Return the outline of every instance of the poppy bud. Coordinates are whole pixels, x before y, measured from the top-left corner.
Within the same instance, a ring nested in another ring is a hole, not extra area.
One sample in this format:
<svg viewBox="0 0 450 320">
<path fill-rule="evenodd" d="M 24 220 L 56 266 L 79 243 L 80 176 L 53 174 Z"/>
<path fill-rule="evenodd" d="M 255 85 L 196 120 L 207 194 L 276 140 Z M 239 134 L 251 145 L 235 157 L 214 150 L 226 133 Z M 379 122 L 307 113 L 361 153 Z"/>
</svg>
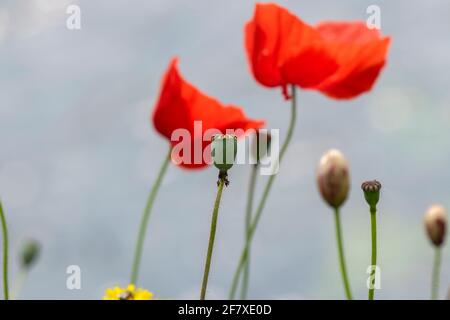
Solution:
<svg viewBox="0 0 450 320">
<path fill-rule="evenodd" d="M 444 241 L 447 221 L 447 217 L 446 212 L 444 207 L 440 205 L 432 205 L 428 210 L 425 215 L 424 219 L 426 230 L 431 241 L 435 246 L 441 246 Z"/>
<path fill-rule="evenodd" d="M 376 180 L 372 180 L 374 181 L 369 181 L 363 182 L 361 187 L 364 192 L 364 196 L 367 203 L 369 204 L 370 208 L 375 208 L 379 200 L 380 196 L 381 183 Z"/>
<path fill-rule="evenodd" d="M 21 265 L 24 269 L 29 269 L 36 261 L 39 255 L 40 251 L 40 245 L 37 241 L 33 240 L 28 240 L 23 246 L 21 253 L 20 259 Z"/>
<path fill-rule="evenodd" d="M 333 149 L 325 153 L 320 160 L 317 173 L 317 181 L 320 192 L 324 200 L 333 208 L 339 208 L 345 201 L 349 192 L 350 184 L 348 164 L 342 153 L 337 150 Z"/>
<path fill-rule="evenodd" d="M 271 136 L 270 133 L 262 131 L 258 131 L 256 135 L 252 142 L 252 144 L 253 144 L 251 148 L 253 155 L 254 159 L 256 159 L 256 164 L 259 164 L 261 159 L 265 157 L 270 151 L 271 140 Z"/>
<path fill-rule="evenodd" d="M 227 172 L 233 165 L 236 157 L 237 151 L 237 138 L 235 135 L 225 134 L 226 135 L 220 134 L 213 137 L 212 142 L 212 158 L 217 169 L 222 172 Z"/>
</svg>

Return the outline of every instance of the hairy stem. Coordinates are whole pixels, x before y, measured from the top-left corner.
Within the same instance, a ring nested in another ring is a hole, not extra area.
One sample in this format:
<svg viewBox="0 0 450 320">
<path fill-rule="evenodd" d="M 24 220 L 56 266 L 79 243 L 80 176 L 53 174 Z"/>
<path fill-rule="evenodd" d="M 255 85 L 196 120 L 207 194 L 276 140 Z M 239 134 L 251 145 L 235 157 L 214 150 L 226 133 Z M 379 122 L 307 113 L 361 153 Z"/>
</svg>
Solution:
<svg viewBox="0 0 450 320">
<path fill-rule="evenodd" d="M 436 246 L 435 251 L 433 267 L 432 279 L 431 298 L 432 300 L 436 300 L 438 299 L 439 289 L 440 267 L 441 263 L 441 248 Z"/>
<path fill-rule="evenodd" d="M 234 274 L 229 294 L 229 299 L 234 299 L 235 297 L 238 282 L 239 282 L 241 272 L 248 257 L 250 245 L 254 235 L 254 233 L 260 220 L 262 213 L 275 178 L 276 174 L 272 174 L 269 178 L 263 192 L 263 194 L 253 218 L 247 237 L 246 242 L 242 250 L 238 265 Z M 291 140 L 295 126 L 296 120 L 296 91 L 295 86 L 292 86 L 292 93 L 291 116 L 289 125 L 286 137 L 284 141 L 279 154 L 278 165 L 280 164 L 285 154 Z"/>
<path fill-rule="evenodd" d="M 0 216 L 3 234 L 3 274 L 4 294 L 4 298 L 5 300 L 9 300 L 8 276 L 8 231 L 5 217 L 1 200 L 0 201 Z"/>
<path fill-rule="evenodd" d="M 210 268 L 211 264 L 213 250 L 216 231 L 219 209 L 220 203 L 225 182 L 225 178 L 220 178 L 218 185 L 218 188 L 212 216 L 209 240 L 207 252 L 205 265 L 203 279 L 201 289 L 200 300 L 205 300 L 208 281 Z"/>
<path fill-rule="evenodd" d="M 371 279 L 371 284 L 369 289 L 368 298 L 370 300 L 374 300 L 374 293 L 375 289 L 374 287 L 375 277 L 377 276 L 376 272 L 377 258 L 377 236 L 376 215 L 376 207 L 371 207 L 370 209 L 371 223 L 371 240 L 372 244 L 371 263 L 371 277 L 373 272 L 373 279 Z"/>
<path fill-rule="evenodd" d="M 169 151 L 162 164 L 156 179 L 149 194 L 145 208 L 143 212 L 139 229 L 135 250 L 130 283 L 136 284 L 138 277 L 139 268 L 142 256 L 144 242 L 148 224 L 151 213 L 156 196 L 158 191 L 160 187 L 164 176 L 167 170 L 168 165 L 170 162 L 171 148 Z"/>
<path fill-rule="evenodd" d="M 248 191 L 248 195 L 246 211 L 245 226 L 245 239 L 247 239 L 250 230 L 253 207 L 253 202 L 256 182 L 258 169 L 258 164 L 252 165 Z M 240 299 L 245 300 L 247 295 L 249 283 L 250 265 L 250 245 L 249 247 L 249 256 L 246 261 L 243 276 Z"/>
<path fill-rule="evenodd" d="M 344 284 L 345 292 L 347 300 L 352 300 L 352 295 L 351 293 L 349 281 L 347 273 L 344 253 L 342 231 L 341 226 L 339 209 L 335 207 L 335 218 L 336 232 L 336 236 L 338 248 L 340 267 L 342 278 Z"/>
</svg>

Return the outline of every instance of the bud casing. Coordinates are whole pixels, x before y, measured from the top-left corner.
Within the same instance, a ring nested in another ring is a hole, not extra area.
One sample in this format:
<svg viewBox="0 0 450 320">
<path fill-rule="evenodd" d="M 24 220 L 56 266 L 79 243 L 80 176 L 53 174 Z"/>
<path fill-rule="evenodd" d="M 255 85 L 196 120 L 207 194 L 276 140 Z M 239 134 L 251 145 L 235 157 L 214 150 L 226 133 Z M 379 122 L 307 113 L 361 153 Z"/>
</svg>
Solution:
<svg viewBox="0 0 450 320">
<path fill-rule="evenodd" d="M 20 261 L 21 265 L 24 269 L 29 269 L 36 261 L 37 260 L 40 253 L 40 245 L 37 241 L 33 240 L 29 240 L 24 243 L 24 244 L 21 251 Z"/>
<path fill-rule="evenodd" d="M 319 190 L 324 200 L 332 207 L 337 209 L 346 201 L 350 187 L 349 169 L 347 161 L 342 153 L 336 149 L 332 149 L 325 153 L 320 160 L 317 172 L 317 181 Z"/>
<path fill-rule="evenodd" d="M 447 222 L 447 216 L 446 211 L 444 207 L 440 205 L 432 205 L 427 211 L 424 218 L 425 227 L 430 240 L 434 245 L 438 247 L 442 245 L 445 239 L 446 228 Z"/>
</svg>

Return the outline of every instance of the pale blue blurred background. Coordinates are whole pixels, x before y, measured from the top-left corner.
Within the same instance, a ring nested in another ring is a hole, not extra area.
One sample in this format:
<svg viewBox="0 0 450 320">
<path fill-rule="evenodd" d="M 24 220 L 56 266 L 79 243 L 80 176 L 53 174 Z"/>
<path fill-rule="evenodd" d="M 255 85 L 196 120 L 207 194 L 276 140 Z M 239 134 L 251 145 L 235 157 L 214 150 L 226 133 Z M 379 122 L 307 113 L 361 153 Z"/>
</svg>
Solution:
<svg viewBox="0 0 450 320">
<path fill-rule="evenodd" d="M 22 298 L 99 299 L 107 286 L 128 283 L 135 235 L 148 192 L 165 152 L 166 143 L 154 130 L 149 119 L 159 88 L 160 78 L 172 56 L 179 55 L 181 71 L 188 80 L 222 101 L 243 106 L 251 117 L 267 119 L 269 127 L 285 129 L 288 121 L 288 106 L 278 90 L 269 90 L 258 85 L 249 73 L 243 46 L 243 25 L 252 16 L 254 1 L 224 0 L 169 1 L 165 0 L 134 1 L 80 0 L 0 0 L 0 192 L 8 219 L 13 252 L 13 277 L 17 268 L 17 250 L 23 240 L 30 237 L 40 240 L 44 248 L 41 259 L 29 276 Z M 307 0 L 301 1 L 278 1 L 312 24 L 324 19 L 366 20 L 366 7 L 372 4 L 380 5 L 382 30 L 393 38 L 388 64 L 372 92 L 351 101 L 333 101 L 315 92 L 299 92 L 299 121 L 294 140 L 277 178 L 254 242 L 250 298 L 336 299 L 344 296 L 338 266 L 332 213 L 319 198 L 315 183 L 316 164 L 322 153 L 333 147 L 341 149 L 350 161 L 353 189 L 343 211 L 346 251 L 353 290 L 357 298 L 366 299 L 366 271 L 370 257 L 369 216 L 359 186 L 363 180 L 376 178 L 383 183 L 383 194 L 379 209 L 379 256 L 382 289 L 375 294 L 378 298 L 427 299 L 429 295 L 432 249 L 423 233 L 422 216 L 428 205 L 438 201 L 450 208 L 450 96 L 449 89 L 450 57 L 450 2 L 445 0 L 421 1 Z M 171 166 L 154 208 L 146 243 L 140 283 L 161 298 L 197 298 L 202 274 L 217 172 L 213 167 L 195 173 Z M 242 243 L 246 188 L 249 174 L 247 167 L 235 167 L 231 172 L 231 185 L 224 194 L 210 280 L 210 297 L 226 298 Z M 66 27 L 66 9 L 71 3 L 81 6 L 82 30 L 69 31 Z M 69 291 L 66 287 L 66 267 L 73 264 L 82 268 L 82 289 Z M 445 297 L 450 281 L 450 252 L 446 247 L 443 261 L 441 295 Z"/>
</svg>

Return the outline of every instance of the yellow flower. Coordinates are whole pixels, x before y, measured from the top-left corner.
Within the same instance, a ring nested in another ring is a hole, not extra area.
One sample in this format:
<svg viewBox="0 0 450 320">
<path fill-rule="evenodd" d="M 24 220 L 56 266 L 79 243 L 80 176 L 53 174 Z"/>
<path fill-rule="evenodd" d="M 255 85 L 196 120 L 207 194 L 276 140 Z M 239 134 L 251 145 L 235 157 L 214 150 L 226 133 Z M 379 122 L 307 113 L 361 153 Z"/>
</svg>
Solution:
<svg viewBox="0 0 450 320">
<path fill-rule="evenodd" d="M 131 284 L 126 288 L 122 288 L 118 287 L 110 288 L 106 289 L 105 294 L 103 300 L 153 300 L 153 294 L 145 289 L 138 288 L 136 289 L 135 285 Z"/>
</svg>

